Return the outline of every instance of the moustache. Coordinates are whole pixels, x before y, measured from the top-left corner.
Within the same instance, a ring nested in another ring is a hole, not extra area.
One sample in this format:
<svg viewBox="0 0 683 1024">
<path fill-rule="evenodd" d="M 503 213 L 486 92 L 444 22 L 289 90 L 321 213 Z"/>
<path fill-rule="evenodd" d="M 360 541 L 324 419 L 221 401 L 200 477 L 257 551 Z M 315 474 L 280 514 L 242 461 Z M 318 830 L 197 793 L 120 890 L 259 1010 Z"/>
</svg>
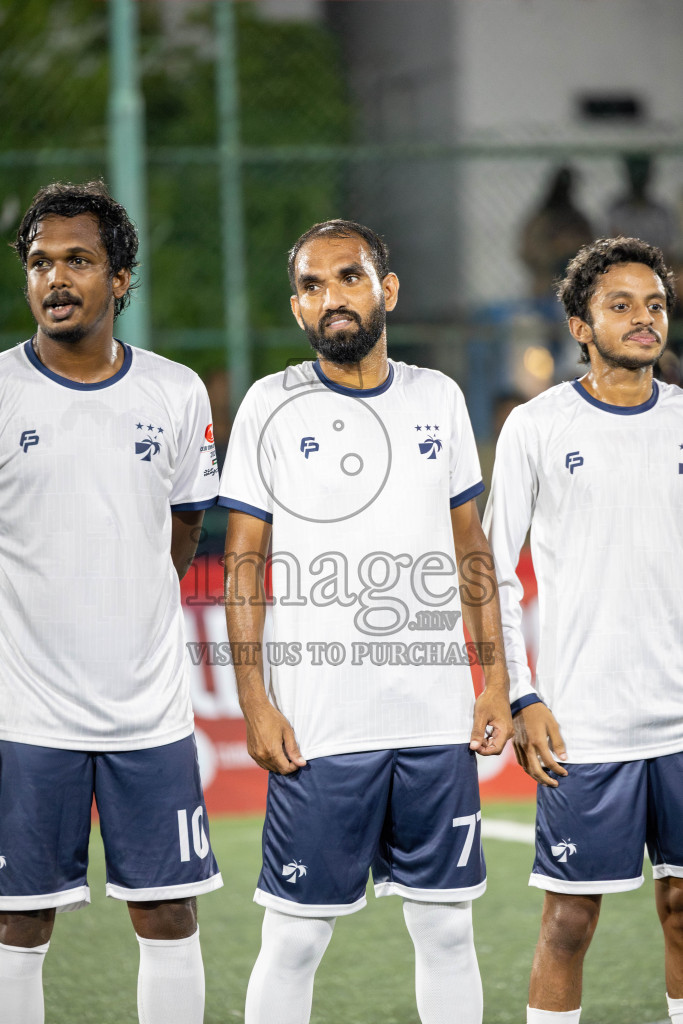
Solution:
<svg viewBox="0 0 683 1024">
<path fill-rule="evenodd" d="M 661 337 L 658 333 L 651 329 L 637 329 L 628 333 L 623 337 L 626 339 L 641 335 L 648 335 L 657 341 L 661 341 Z"/>
<path fill-rule="evenodd" d="M 81 304 L 79 300 L 67 292 L 61 292 L 59 293 L 53 293 L 45 299 L 43 304 L 44 308 L 52 308 L 61 305 L 77 305 Z"/>
<path fill-rule="evenodd" d="M 320 319 L 318 327 L 319 330 L 323 330 L 334 318 L 342 315 L 355 322 L 359 325 L 361 324 L 361 319 L 358 314 L 355 313 L 344 308 L 340 308 L 326 314 Z"/>
</svg>

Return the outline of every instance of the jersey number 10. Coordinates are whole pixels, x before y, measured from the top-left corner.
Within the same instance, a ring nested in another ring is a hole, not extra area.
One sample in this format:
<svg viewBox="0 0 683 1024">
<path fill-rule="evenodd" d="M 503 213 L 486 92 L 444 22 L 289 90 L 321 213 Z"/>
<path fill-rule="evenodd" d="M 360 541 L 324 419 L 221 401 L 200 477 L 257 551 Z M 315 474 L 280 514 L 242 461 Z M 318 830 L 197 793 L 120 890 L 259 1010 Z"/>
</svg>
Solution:
<svg viewBox="0 0 683 1024">
<path fill-rule="evenodd" d="M 195 810 L 191 819 L 192 842 L 195 854 L 202 859 L 206 857 L 209 851 L 209 841 L 203 826 L 203 808 L 200 804 Z M 188 813 L 186 809 L 177 810 L 180 852 L 180 862 L 187 862 L 191 859 L 190 840 L 190 830 L 188 820 Z"/>
</svg>

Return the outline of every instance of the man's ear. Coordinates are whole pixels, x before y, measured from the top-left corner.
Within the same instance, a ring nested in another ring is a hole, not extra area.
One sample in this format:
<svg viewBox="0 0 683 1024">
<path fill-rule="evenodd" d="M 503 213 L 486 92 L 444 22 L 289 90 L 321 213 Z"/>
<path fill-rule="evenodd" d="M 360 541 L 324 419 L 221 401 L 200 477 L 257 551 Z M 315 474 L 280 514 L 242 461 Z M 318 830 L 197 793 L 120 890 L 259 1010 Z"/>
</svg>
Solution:
<svg viewBox="0 0 683 1024">
<path fill-rule="evenodd" d="M 295 294 L 290 297 L 290 305 L 292 313 L 301 329 L 304 330 L 305 326 L 301 315 L 298 296 Z"/>
<path fill-rule="evenodd" d="M 131 281 L 131 270 L 121 268 L 112 275 L 112 289 L 114 297 L 118 299 L 123 297 L 129 289 Z"/>
<path fill-rule="evenodd" d="M 399 281 L 395 273 L 391 272 L 382 279 L 382 288 L 384 293 L 385 305 L 387 311 L 393 310 L 397 303 L 399 287 Z"/>
<path fill-rule="evenodd" d="M 584 320 L 577 316 L 571 316 L 568 321 L 568 325 L 570 332 L 576 341 L 583 345 L 593 341 L 593 331 L 591 326 Z"/>
</svg>

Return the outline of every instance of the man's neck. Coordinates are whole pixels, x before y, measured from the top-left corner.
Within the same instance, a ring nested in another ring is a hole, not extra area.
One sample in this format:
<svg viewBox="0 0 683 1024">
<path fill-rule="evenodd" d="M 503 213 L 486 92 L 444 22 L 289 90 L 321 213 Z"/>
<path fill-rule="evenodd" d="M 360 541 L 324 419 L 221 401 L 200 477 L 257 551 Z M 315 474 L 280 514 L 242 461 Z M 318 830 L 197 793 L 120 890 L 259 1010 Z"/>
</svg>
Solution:
<svg viewBox="0 0 683 1024">
<path fill-rule="evenodd" d="M 599 368 L 592 366 L 588 373 L 579 382 L 590 395 L 598 400 L 607 404 L 631 407 L 640 405 L 648 401 L 652 394 L 653 373 L 651 365 L 635 370 L 631 370 L 620 367 L 603 366 Z"/>
<path fill-rule="evenodd" d="M 370 390 L 381 386 L 386 380 L 389 374 L 389 367 L 385 335 L 383 335 L 368 355 L 363 358 L 359 363 L 351 364 L 339 364 L 331 362 L 319 355 L 319 364 L 326 377 L 335 383 L 346 387 L 361 390 Z"/>
<path fill-rule="evenodd" d="M 109 379 L 119 371 L 123 363 L 125 354 L 124 347 L 110 335 L 102 337 L 88 337 L 76 342 L 61 342 L 44 335 L 39 328 L 33 340 L 33 348 L 40 361 L 52 372 L 78 383 L 96 383 Z"/>
</svg>

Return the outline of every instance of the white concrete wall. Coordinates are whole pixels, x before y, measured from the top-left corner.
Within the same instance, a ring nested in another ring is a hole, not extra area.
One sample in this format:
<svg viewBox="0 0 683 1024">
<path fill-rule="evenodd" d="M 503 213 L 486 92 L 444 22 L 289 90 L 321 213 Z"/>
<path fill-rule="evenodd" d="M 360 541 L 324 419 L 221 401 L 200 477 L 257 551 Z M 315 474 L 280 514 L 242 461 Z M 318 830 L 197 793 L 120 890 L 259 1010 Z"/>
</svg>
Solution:
<svg viewBox="0 0 683 1024">
<path fill-rule="evenodd" d="M 676 0 L 455 0 L 458 13 L 458 36 L 456 46 L 459 67 L 458 106 L 463 128 L 502 128 L 539 126 L 576 132 L 574 100 L 578 93 L 589 91 L 636 92 L 646 100 L 653 121 L 679 127 L 683 121 L 683 4 Z"/>
<path fill-rule="evenodd" d="M 588 144 L 640 146 L 656 155 L 661 144 L 679 143 L 683 155 L 683 4 L 677 0 L 453 0 L 457 13 L 455 45 L 457 76 L 455 84 L 460 139 L 519 144 L 565 143 L 570 147 Z M 471 303 L 519 298 L 528 293 L 528 278 L 516 255 L 521 225 L 542 195 L 551 171 L 563 158 L 542 157 L 465 161 L 458 179 L 463 242 L 466 248 L 464 297 Z M 577 203 L 592 219 L 597 233 L 604 231 L 606 207 L 624 185 L 618 155 L 593 159 L 578 155 L 568 161 L 580 172 Z M 607 124 L 581 120 L 576 102 L 584 94 L 633 94 L 642 100 L 647 117 L 640 123 Z M 680 205 L 683 187 L 683 157 L 657 156 L 653 195 L 673 205 Z"/>
</svg>

